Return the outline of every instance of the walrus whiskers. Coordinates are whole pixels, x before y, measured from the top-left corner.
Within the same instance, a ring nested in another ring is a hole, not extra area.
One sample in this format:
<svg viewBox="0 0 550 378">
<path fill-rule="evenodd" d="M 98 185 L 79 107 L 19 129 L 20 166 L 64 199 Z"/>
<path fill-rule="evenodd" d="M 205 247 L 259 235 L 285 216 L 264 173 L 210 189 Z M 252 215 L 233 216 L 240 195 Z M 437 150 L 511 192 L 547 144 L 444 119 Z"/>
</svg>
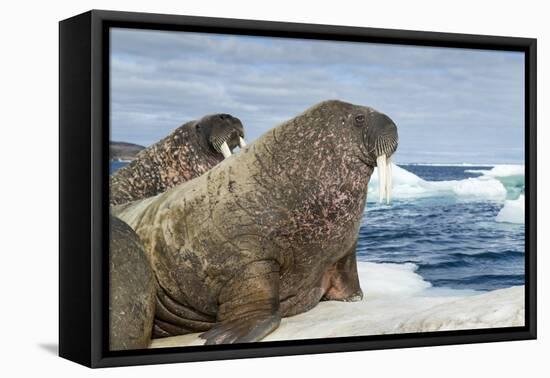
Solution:
<svg viewBox="0 0 550 378">
<path fill-rule="evenodd" d="M 227 158 L 232 155 L 231 149 L 228 143 L 233 143 L 236 147 L 238 141 L 238 145 L 241 149 L 246 146 L 246 142 L 243 137 L 239 135 L 235 130 L 231 130 L 226 133 L 219 135 L 213 138 L 211 142 L 215 150 L 223 154 L 224 158 Z M 236 139 L 238 136 L 238 140 Z"/>
</svg>

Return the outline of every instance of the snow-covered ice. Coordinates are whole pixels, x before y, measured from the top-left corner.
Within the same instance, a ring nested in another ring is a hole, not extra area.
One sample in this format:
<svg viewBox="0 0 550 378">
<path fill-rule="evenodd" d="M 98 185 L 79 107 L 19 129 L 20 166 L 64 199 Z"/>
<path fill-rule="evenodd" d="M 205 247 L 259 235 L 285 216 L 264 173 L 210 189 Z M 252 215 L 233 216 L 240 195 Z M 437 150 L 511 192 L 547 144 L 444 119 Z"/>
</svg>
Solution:
<svg viewBox="0 0 550 378">
<path fill-rule="evenodd" d="M 381 264 L 365 262 L 358 262 L 358 268 L 361 285 L 365 295 L 363 301 L 350 303 L 333 301 L 321 302 L 313 309 L 305 313 L 283 319 L 279 328 L 262 341 L 288 340 L 420 332 L 520 326 L 524 325 L 524 286 L 519 286 L 487 292 L 435 288 L 414 271 L 418 268 L 413 264 Z M 205 342 L 195 334 L 185 335 L 153 340 L 152 347 L 167 347 L 197 345 L 201 345 Z"/>
</svg>

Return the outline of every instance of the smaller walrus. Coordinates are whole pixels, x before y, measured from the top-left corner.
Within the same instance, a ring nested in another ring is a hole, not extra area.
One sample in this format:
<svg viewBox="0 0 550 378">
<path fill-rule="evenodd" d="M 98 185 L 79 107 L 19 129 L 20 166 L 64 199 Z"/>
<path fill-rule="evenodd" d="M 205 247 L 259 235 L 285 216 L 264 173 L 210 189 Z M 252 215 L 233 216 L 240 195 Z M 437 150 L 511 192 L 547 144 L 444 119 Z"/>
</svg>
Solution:
<svg viewBox="0 0 550 378">
<path fill-rule="evenodd" d="M 225 158 L 231 156 L 232 150 L 238 146 L 242 148 L 245 146 L 243 125 L 239 119 L 227 114 L 213 114 L 184 124 L 162 140 L 140 152 L 131 163 L 113 173 L 110 179 L 110 205 L 116 205 L 151 197 L 163 192 L 170 188 L 199 176 L 205 173 Z"/>
</svg>

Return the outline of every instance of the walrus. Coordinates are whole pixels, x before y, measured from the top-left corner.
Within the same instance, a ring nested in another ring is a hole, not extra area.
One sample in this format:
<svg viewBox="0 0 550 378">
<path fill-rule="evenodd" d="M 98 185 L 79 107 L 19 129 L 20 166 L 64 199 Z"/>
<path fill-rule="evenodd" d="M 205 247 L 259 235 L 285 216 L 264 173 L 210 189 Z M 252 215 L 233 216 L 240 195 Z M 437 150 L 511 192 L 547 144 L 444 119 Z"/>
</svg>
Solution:
<svg viewBox="0 0 550 378">
<path fill-rule="evenodd" d="M 380 186 L 381 200 L 390 198 L 389 160 L 398 145 L 397 127 L 389 117 L 369 107 L 333 100 L 323 102 L 267 132 L 240 152 L 219 164 L 204 175 L 173 188 L 155 197 L 111 208 L 112 212 L 130 225 L 139 235 L 158 284 L 155 297 L 152 336 L 156 338 L 199 332 L 207 344 L 238 343 L 259 341 L 279 326 L 281 318 L 308 311 L 322 300 L 357 301 L 363 297 L 358 278 L 355 250 L 370 177 L 376 166 L 381 172 Z"/>
<path fill-rule="evenodd" d="M 115 205 L 129 202 L 153 196 L 163 192 L 170 188 L 202 175 L 224 159 L 232 154 L 232 150 L 238 146 L 242 148 L 246 145 L 243 126 L 239 119 L 228 114 L 212 114 L 200 119 L 188 122 L 178 128 L 165 138 L 140 152 L 135 159 L 126 166 L 114 172 L 110 178 L 110 204 Z"/>
<path fill-rule="evenodd" d="M 111 350 L 141 349 L 148 345 L 151 337 L 155 306 L 155 297 L 157 290 L 155 276 L 140 239 L 132 228 L 116 217 L 110 215 L 109 280 L 110 293 L 109 304 L 109 317 L 110 327 L 109 344 Z"/>
</svg>

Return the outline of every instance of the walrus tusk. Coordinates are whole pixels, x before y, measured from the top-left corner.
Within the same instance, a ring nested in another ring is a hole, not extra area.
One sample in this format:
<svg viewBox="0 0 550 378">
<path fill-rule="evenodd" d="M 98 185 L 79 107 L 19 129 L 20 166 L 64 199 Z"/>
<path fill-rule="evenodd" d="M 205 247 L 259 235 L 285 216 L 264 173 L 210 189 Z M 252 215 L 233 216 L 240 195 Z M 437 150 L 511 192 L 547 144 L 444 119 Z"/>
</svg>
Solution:
<svg viewBox="0 0 550 378">
<path fill-rule="evenodd" d="M 376 159 L 377 163 L 379 183 L 379 202 L 381 203 L 384 199 L 386 195 L 386 169 L 387 171 L 386 162 L 386 155 L 384 154 L 385 155 L 381 155 Z"/>
<path fill-rule="evenodd" d="M 245 147 L 246 145 L 246 144 L 245 140 L 241 137 L 239 137 L 239 145 L 241 149 Z"/>
<path fill-rule="evenodd" d="M 388 158 L 387 160 L 386 187 L 386 202 L 388 205 L 391 201 L 392 189 L 392 163 L 390 158 Z"/>
<path fill-rule="evenodd" d="M 383 202 L 384 198 L 386 199 L 386 203 L 389 204 L 391 200 L 392 182 L 392 164 L 390 158 L 386 158 L 386 154 L 377 157 L 377 164 L 379 179 L 379 203 Z"/>
<path fill-rule="evenodd" d="M 232 155 L 231 150 L 230 150 L 228 145 L 227 142 L 225 142 L 220 146 L 220 150 L 224 157 L 225 158 L 227 158 L 231 156 Z"/>
</svg>

